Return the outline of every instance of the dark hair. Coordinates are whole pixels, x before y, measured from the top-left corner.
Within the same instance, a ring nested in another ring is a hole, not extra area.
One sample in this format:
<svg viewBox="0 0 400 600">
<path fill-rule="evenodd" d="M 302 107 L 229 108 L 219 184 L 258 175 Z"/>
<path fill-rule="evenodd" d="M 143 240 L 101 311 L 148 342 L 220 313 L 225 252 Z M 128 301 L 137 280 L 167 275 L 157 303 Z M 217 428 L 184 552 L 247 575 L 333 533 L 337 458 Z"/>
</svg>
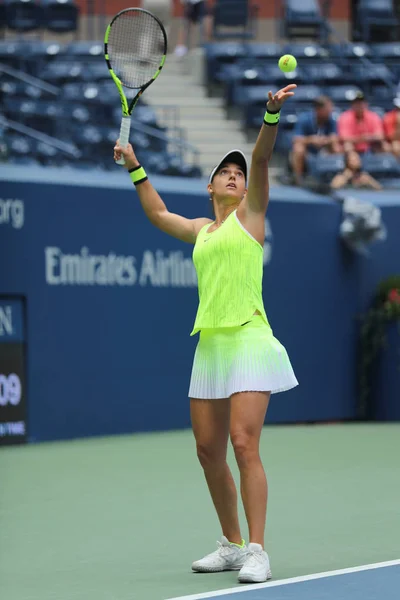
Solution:
<svg viewBox="0 0 400 600">
<path fill-rule="evenodd" d="M 321 95 L 314 99 L 313 103 L 315 108 L 321 108 L 327 105 L 332 103 L 332 101 L 329 97 L 325 95 Z"/>
<path fill-rule="evenodd" d="M 351 151 L 346 151 L 344 154 L 344 162 L 345 168 L 350 168 L 349 165 L 349 160 L 350 154 L 356 153 L 358 157 L 360 155 L 354 150 L 349 150 Z M 354 171 L 359 172 L 360 172 L 362 168 L 362 167 L 361 163 L 360 166 Z"/>
</svg>

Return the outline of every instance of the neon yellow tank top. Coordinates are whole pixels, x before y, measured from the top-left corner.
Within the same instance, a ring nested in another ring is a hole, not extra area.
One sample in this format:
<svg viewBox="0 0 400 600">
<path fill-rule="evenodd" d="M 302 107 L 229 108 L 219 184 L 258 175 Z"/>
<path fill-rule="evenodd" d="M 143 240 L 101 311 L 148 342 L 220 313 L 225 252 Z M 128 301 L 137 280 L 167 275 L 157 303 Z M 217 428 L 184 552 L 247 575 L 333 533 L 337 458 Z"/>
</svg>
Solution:
<svg viewBox="0 0 400 600">
<path fill-rule="evenodd" d="M 262 297 L 263 257 L 263 247 L 248 233 L 240 222 L 235 211 L 231 213 L 223 224 L 211 233 L 207 233 L 211 223 L 204 226 L 200 231 L 197 237 L 193 252 L 193 261 L 197 274 L 198 284 L 199 304 L 194 326 L 190 336 L 194 335 L 203 328 L 218 328 L 239 326 L 249 320 L 257 309 L 269 326 Z"/>
</svg>

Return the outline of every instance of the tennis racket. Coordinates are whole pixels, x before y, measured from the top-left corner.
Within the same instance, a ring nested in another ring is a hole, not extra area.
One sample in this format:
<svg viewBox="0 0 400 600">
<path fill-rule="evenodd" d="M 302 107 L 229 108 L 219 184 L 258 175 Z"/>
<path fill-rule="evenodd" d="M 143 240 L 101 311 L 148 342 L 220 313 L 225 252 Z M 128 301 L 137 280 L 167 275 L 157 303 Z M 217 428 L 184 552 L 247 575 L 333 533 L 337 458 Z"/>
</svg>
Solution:
<svg viewBox="0 0 400 600">
<path fill-rule="evenodd" d="M 119 140 L 121 146 L 126 147 L 129 142 L 129 136 L 131 124 L 131 115 L 140 97 L 143 93 L 159 75 L 166 59 L 167 47 L 167 36 L 163 25 L 158 18 L 148 11 L 136 8 L 128 8 L 116 14 L 106 29 L 104 41 L 104 50 L 105 58 L 110 74 L 116 85 L 120 96 L 122 108 L 122 115 Z M 132 100 L 128 101 L 124 88 L 138 90 Z M 116 163 L 123 165 L 125 161 L 123 155 Z"/>
</svg>

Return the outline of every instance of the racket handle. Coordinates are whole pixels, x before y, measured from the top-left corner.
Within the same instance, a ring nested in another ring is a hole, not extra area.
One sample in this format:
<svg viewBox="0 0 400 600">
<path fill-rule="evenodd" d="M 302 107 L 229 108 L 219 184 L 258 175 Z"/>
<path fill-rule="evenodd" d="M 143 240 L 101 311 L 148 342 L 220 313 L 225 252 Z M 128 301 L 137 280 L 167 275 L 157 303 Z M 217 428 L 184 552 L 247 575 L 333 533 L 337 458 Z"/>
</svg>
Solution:
<svg viewBox="0 0 400 600">
<path fill-rule="evenodd" d="M 131 118 L 129 117 L 123 116 L 121 122 L 120 132 L 119 139 L 120 146 L 127 147 L 129 142 L 129 138 L 131 123 Z M 123 156 L 115 162 L 120 165 L 125 165 L 125 160 Z"/>
</svg>

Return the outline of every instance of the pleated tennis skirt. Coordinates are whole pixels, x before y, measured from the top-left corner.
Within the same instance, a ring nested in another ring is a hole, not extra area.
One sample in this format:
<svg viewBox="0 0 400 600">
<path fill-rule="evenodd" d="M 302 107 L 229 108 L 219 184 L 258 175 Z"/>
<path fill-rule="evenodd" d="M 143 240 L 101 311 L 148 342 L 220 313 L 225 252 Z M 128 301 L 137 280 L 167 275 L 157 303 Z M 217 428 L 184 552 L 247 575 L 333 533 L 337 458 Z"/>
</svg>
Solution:
<svg viewBox="0 0 400 600">
<path fill-rule="evenodd" d="M 202 329 L 195 353 L 189 388 L 189 397 L 195 399 L 213 399 L 228 398 L 235 393 L 249 391 L 255 391 L 276 393 L 286 391 L 299 385 L 285 348 L 273 335 L 271 328 L 264 320 L 261 315 L 253 315 L 251 321 L 241 326 L 217 329 Z"/>
</svg>

